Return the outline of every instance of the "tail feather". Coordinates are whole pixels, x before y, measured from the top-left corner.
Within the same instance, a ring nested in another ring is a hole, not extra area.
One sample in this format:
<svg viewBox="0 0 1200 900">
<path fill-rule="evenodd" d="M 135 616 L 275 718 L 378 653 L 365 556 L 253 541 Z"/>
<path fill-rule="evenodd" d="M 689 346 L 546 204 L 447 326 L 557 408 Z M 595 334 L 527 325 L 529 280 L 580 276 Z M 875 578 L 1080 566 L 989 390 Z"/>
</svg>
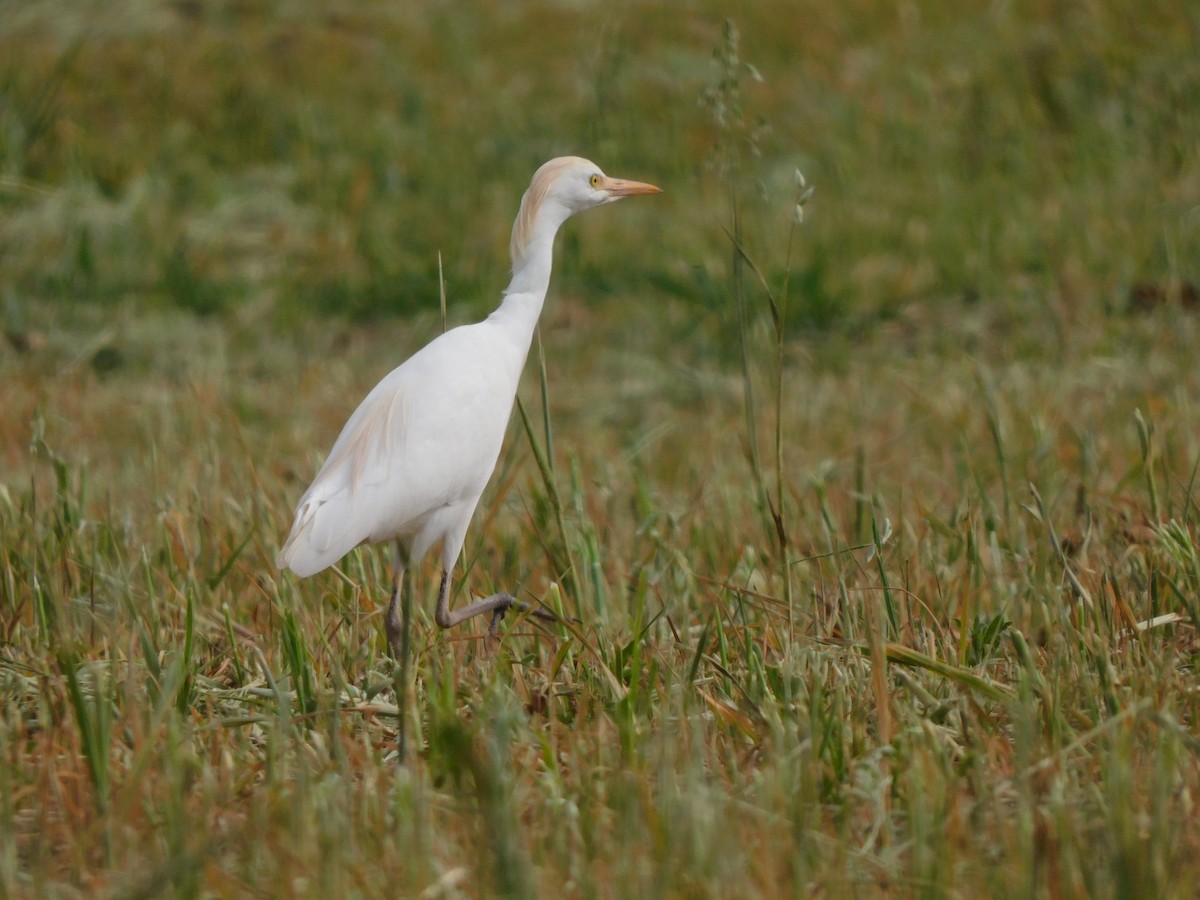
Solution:
<svg viewBox="0 0 1200 900">
<path fill-rule="evenodd" d="M 331 527 L 334 521 L 345 517 L 336 515 L 336 510 L 328 507 L 343 505 L 337 502 L 319 501 L 303 504 L 297 513 L 295 522 L 288 537 L 276 558 L 275 563 L 280 569 L 289 568 L 300 577 L 307 577 L 328 568 L 362 541 L 364 537 Z"/>
</svg>

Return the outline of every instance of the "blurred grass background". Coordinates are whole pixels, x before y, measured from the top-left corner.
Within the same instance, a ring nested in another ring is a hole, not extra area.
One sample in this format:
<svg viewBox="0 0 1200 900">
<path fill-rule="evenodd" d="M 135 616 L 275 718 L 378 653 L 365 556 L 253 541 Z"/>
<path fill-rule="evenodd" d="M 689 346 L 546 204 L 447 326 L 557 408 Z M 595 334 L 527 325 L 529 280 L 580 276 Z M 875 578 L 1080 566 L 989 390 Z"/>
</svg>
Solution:
<svg viewBox="0 0 1200 900">
<path fill-rule="evenodd" d="M 503 13 L 469 15 L 437 3 L 410 10 L 378 5 L 129 4 L 9 4 L 4 11 L 2 168 L 5 180 L 5 286 L 9 307 L 51 299 L 119 305 L 132 299 L 206 314 L 269 303 L 285 319 L 325 313 L 372 318 L 422 308 L 436 292 L 439 251 L 455 305 L 482 313 L 504 280 L 504 235 L 520 188 L 543 159 L 566 152 L 587 154 L 612 171 L 646 170 L 668 186 L 669 222 L 651 241 L 626 242 L 617 235 L 663 213 L 646 207 L 583 225 L 563 240 L 560 293 L 593 286 L 715 307 L 726 246 L 715 224 L 721 191 L 709 164 L 716 137 L 710 112 L 698 100 L 713 78 L 712 52 L 722 39 L 719 6 L 515 4 Z M 841 9 L 767 3 L 737 18 L 748 57 L 764 80 L 747 86 L 747 112 L 760 154 L 746 173 L 764 241 L 782 230 L 766 211 L 786 200 L 796 164 L 822 187 L 823 213 L 807 234 L 798 325 L 896 315 L 909 303 L 1019 302 L 1036 293 L 1060 317 L 1091 307 L 1121 308 L 1128 285 L 1142 278 L 1196 279 L 1195 12 L 1180 4 L 1018 3 L 954 12 L 940 4 L 864 4 Z"/>
<path fill-rule="evenodd" d="M 512 3 L 466 11 L 454 4 L 61 2 L 0 2 L 0 883 L 4 895 L 654 895 L 1191 896 L 1196 877 L 1197 462 L 1200 458 L 1196 314 L 1200 256 L 1200 14 L 1187 4 L 1098 2 L 755 4 L 733 14 L 719 3 Z M 358 551 L 336 572 L 298 583 L 270 565 L 294 504 L 354 404 L 378 378 L 440 330 L 439 255 L 453 324 L 485 315 L 506 283 L 508 227 L 533 168 L 557 153 L 588 155 L 610 173 L 658 183 L 666 193 L 572 221 L 558 240 L 555 276 L 523 391 L 533 438 L 517 422 L 467 542 L 465 580 L 584 610 L 582 635 L 543 634 L 520 622 L 490 655 L 474 633 L 443 635 L 421 618 L 414 724 L 425 748 L 407 770 L 387 761 L 396 710 L 378 616 L 388 554 Z M 794 229 L 797 168 L 817 190 Z M 550 420 L 543 422 L 536 366 L 544 349 Z M 548 481 L 530 458 L 553 437 Z M 783 312 L 777 324 L 755 268 Z"/>
</svg>

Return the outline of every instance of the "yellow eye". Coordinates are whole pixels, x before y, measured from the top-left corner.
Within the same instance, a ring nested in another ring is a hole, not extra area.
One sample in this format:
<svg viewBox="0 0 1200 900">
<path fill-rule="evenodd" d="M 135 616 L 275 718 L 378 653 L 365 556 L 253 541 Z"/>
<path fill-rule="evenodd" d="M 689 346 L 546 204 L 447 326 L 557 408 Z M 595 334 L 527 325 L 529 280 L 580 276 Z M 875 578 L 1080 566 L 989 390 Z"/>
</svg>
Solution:
<svg viewBox="0 0 1200 900">
<path fill-rule="evenodd" d="M 598 174 L 592 174 L 589 179 L 589 183 L 591 187 L 596 188 L 600 187 L 601 180 L 601 176 Z"/>
</svg>

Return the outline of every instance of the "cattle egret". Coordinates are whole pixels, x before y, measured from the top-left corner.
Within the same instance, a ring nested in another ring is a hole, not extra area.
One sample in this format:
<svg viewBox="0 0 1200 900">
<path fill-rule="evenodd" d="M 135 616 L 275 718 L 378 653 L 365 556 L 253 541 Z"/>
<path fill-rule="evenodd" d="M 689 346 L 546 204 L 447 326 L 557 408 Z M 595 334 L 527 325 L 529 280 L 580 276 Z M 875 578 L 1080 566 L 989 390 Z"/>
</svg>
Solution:
<svg viewBox="0 0 1200 900">
<path fill-rule="evenodd" d="M 380 381 L 350 417 L 313 482 L 298 502 L 293 527 L 276 561 L 303 578 L 326 569 L 359 544 L 396 539 L 396 565 L 384 626 L 393 655 L 406 667 L 409 613 L 405 574 L 432 547 L 440 542 L 443 569 L 434 619 L 444 629 L 477 615 L 491 612 L 491 633 L 508 609 L 526 607 L 508 593 L 498 593 L 453 611 L 448 607 L 450 573 L 461 551 L 469 521 L 498 459 L 518 384 L 549 284 L 554 238 L 560 226 L 573 214 L 629 196 L 660 193 L 653 185 L 606 176 L 594 163 L 575 156 L 552 159 L 537 170 L 521 202 L 511 235 L 512 278 L 500 305 L 485 321 L 452 329 L 436 338 Z"/>
</svg>

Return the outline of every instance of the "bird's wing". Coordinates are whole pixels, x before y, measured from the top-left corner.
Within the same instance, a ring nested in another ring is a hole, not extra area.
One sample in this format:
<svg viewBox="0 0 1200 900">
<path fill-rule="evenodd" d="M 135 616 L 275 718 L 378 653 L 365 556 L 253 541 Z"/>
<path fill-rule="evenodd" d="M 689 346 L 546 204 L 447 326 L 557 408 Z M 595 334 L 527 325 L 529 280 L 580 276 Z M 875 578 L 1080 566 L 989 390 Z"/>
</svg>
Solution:
<svg viewBox="0 0 1200 900">
<path fill-rule="evenodd" d="M 371 391 L 346 423 L 321 469 L 298 503 L 293 527 L 276 561 L 280 567 L 290 567 L 300 575 L 308 575 L 324 569 L 367 538 L 377 514 L 371 515 L 370 493 L 387 475 L 387 462 L 395 445 L 403 438 L 404 396 L 402 378 L 397 384 L 394 372 Z"/>
<path fill-rule="evenodd" d="M 494 468 L 510 412 L 516 382 L 509 365 L 500 365 L 487 351 L 486 330 L 477 325 L 449 331 L 389 374 L 369 393 L 347 422 L 320 471 L 298 504 L 294 526 L 276 562 L 304 576 L 326 568 L 358 544 L 414 532 L 434 513 L 461 503 L 468 517 Z"/>
</svg>

